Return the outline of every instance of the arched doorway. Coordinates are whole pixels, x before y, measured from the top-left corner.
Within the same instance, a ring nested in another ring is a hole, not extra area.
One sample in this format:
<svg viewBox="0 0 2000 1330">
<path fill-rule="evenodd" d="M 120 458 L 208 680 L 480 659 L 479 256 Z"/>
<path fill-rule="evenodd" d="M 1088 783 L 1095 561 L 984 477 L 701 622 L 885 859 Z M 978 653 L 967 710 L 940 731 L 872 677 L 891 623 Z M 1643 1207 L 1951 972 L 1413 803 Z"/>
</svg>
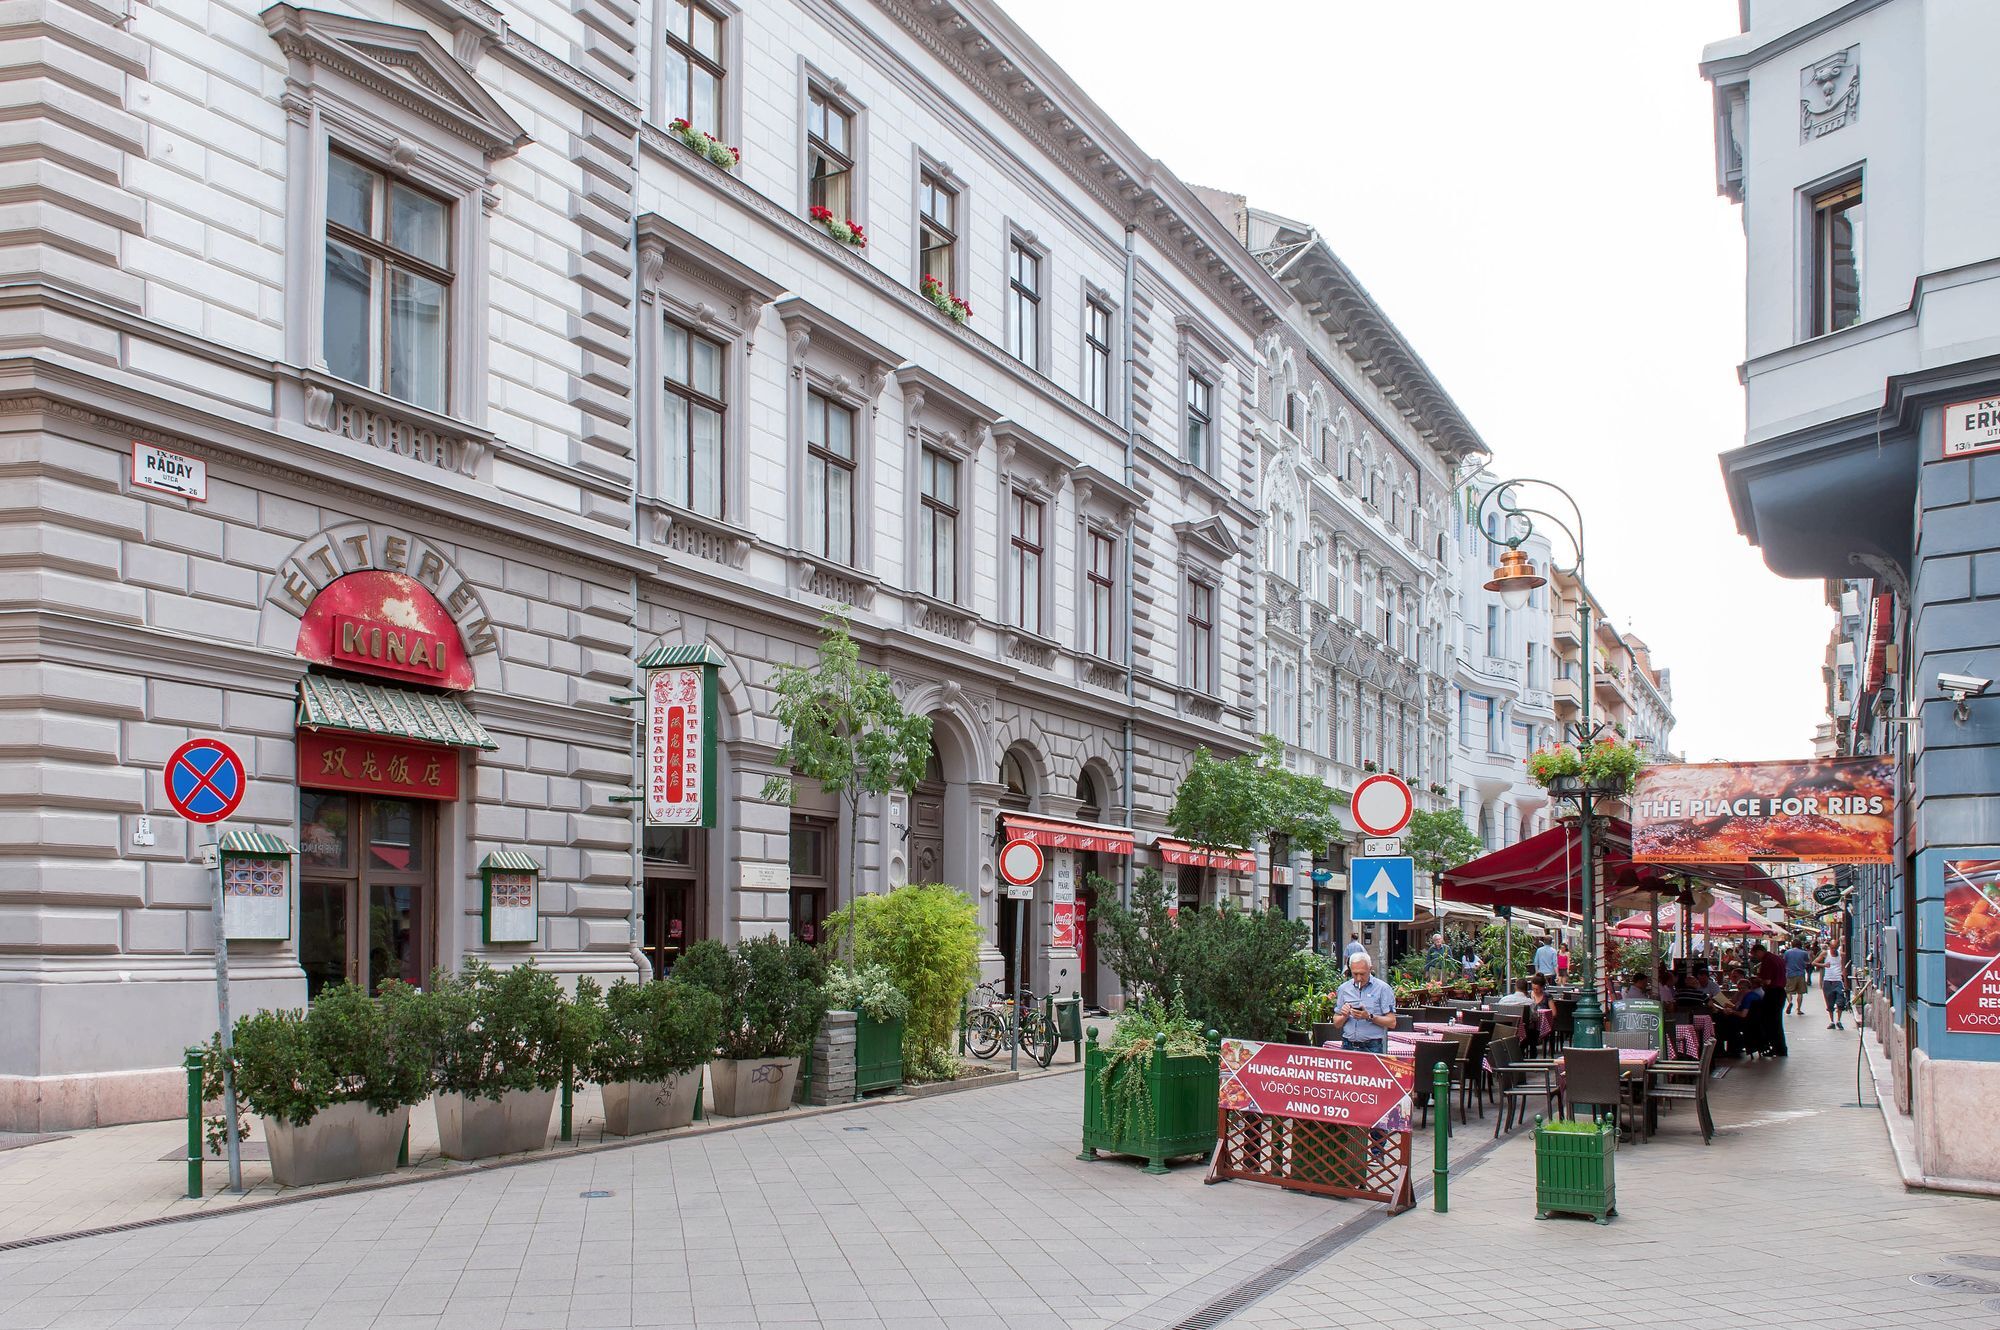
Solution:
<svg viewBox="0 0 2000 1330">
<path fill-rule="evenodd" d="M 995 941 L 1003 958 L 1003 990 L 1013 993 L 1018 975 L 1024 976 L 1030 989 L 1034 988 L 1041 918 L 1040 901 L 1047 895 L 1046 883 L 1036 883 L 1034 899 L 1018 900 L 1002 894 L 997 903 Z M 1028 813 L 1034 805 L 1036 795 L 1030 762 L 1018 748 L 1010 748 L 1002 757 L 999 769 L 999 805 L 1001 812 Z M 1017 965 L 1017 938 L 1023 953 Z"/>
</svg>

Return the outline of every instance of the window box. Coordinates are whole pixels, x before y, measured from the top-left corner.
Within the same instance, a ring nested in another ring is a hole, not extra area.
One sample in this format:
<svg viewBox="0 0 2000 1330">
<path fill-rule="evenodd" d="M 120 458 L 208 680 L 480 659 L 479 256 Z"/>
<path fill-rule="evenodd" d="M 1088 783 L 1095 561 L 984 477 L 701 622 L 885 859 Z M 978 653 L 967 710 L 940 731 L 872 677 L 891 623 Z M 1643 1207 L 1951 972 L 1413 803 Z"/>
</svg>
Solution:
<svg viewBox="0 0 2000 1330">
<path fill-rule="evenodd" d="M 832 238 L 855 249 L 865 249 L 868 244 L 863 225 L 849 218 L 841 218 L 828 208 L 816 206 L 809 208 L 809 217 Z"/>
<path fill-rule="evenodd" d="M 677 118 L 668 127 L 670 134 L 692 151 L 723 170 L 733 170 L 741 162 L 741 149 L 721 143 L 718 139 L 695 127 L 687 119 Z"/>
<path fill-rule="evenodd" d="M 1085 1100 L 1082 1149 L 1077 1158 L 1095 1161 L 1100 1151 L 1146 1158 L 1146 1173 L 1165 1174 L 1167 1160 L 1187 1156 L 1207 1156 L 1216 1144 L 1219 1083 L 1214 1039 L 1209 1055 L 1171 1056 L 1159 1050 L 1142 1066 L 1129 1062 L 1119 1066 L 1106 1086 L 1103 1074 L 1110 1055 L 1097 1041 L 1097 1030 L 1089 1030 L 1084 1059 Z M 1150 1122 L 1121 1119 L 1106 1108 L 1123 1076 L 1145 1076 L 1153 1110 Z"/>
<path fill-rule="evenodd" d="M 950 291 L 935 277 L 926 274 L 920 286 L 921 294 L 956 324 L 963 325 L 972 318 L 972 309 L 969 303 Z"/>
</svg>

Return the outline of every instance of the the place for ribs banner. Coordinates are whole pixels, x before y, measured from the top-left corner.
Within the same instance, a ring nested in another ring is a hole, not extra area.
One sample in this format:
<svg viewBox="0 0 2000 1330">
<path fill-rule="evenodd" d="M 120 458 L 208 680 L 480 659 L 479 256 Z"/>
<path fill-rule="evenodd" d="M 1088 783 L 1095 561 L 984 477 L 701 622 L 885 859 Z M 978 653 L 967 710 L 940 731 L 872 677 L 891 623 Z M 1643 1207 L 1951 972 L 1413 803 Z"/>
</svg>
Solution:
<svg viewBox="0 0 2000 1330">
<path fill-rule="evenodd" d="M 1659 765 L 1642 768 L 1631 797 L 1632 861 L 1659 864 L 1744 863 L 1762 859 L 1854 864 L 1894 862 L 1894 782 L 1892 760 L 1886 756 L 1849 759 Z"/>
</svg>

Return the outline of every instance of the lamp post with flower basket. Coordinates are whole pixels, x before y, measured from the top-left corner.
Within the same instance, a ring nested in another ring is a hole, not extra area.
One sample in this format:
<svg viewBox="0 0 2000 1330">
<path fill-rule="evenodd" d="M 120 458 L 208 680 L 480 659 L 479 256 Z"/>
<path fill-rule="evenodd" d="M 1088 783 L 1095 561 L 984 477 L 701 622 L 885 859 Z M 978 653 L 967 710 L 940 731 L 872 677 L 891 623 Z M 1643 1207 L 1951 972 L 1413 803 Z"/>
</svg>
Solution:
<svg viewBox="0 0 2000 1330">
<path fill-rule="evenodd" d="M 1578 628 L 1582 651 L 1580 719 L 1571 726 L 1572 745 L 1562 745 L 1552 752 L 1539 752 L 1530 758 L 1530 773 L 1557 798 L 1576 800 L 1579 810 L 1580 872 L 1584 927 L 1582 964 L 1584 987 L 1574 1010 L 1571 1045 L 1581 1048 L 1602 1048 L 1604 1012 L 1598 996 L 1596 972 L 1596 877 L 1591 844 L 1593 799 L 1600 794 L 1619 793 L 1631 782 L 1627 764 L 1636 761 L 1636 751 L 1613 753 L 1600 743 L 1592 717 L 1590 596 L 1584 578 L 1584 523 L 1578 501 L 1563 488 L 1545 480 L 1519 478 L 1497 482 L 1482 496 L 1473 520 L 1482 531 L 1489 507 L 1500 515 L 1505 552 L 1484 589 L 1496 592 L 1507 609 L 1524 609 L 1533 590 L 1548 583 L 1520 547 L 1533 534 L 1537 517 L 1568 537 L 1576 552 L 1570 568 L 1551 567 L 1575 579 L 1579 587 Z M 1545 509 L 1523 503 L 1517 489 L 1532 485 L 1559 495 L 1569 506 L 1575 526 Z"/>
</svg>

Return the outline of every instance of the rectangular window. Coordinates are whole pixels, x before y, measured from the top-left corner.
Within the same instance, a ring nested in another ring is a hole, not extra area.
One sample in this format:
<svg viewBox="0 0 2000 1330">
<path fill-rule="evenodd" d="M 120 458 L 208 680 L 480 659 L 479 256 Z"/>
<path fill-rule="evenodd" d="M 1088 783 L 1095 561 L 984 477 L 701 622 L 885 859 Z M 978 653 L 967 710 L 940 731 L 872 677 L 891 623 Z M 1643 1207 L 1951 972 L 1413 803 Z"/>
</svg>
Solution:
<svg viewBox="0 0 2000 1330">
<path fill-rule="evenodd" d="M 1110 403 L 1112 314 L 1107 306 L 1094 299 L 1086 301 L 1084 328 L 1085 359 L 1083 388 L 1085 403 L 1102 414 L 1110 414 Z"/>
<path fill-rule="evenodd" d="M 1212 584 L 1196 580 L 1189 583 L 1187 622 L 1188 633 L 1187 654 L 1187 674 L 1189 687 L 1197 692 L 1212 694 L 1215 686 L 1213 657 L 1214 645 L 1216 590 Z"/>
<path fill-rule="evenodd" d="M 1211 469 L 1212 435 L 1212 386 L 1209 380 L 1198 372 L 1189 372 L 1185 388 L 1185 409 L 1186 461 L 1201 469 Z"/>
<path fill-rule="evenodd" d="M 1009 266 L 1008 321 L 1011 353 L 1025 364 L 1039 366 L 1039 322 L 1041 299 L 1041 258 L 1019 242 L 1010 242 Z"/>
<path fill-rule="evenodd" d="M 1485 653 L 1488 658 L 1497 658 L 1501 656 L 1503 643 L 1501 639 L 1500 620 L 1500 607 L 1489 604 L 1486 608 L 1486 632 Z"/>
<path fill-rule="evenodd" d="M 660 476 L 663 497 L 669 502 L 712 517 L 723 517 L 723 430 L 725 415 L 723 376 L 725 346 L 669 319 L 663 325 L 664 405 Z"/>
<path fill-rule="evenodd" d="M 1116 542 L 1114 537 L 1093 530 L 1088 533 L 1088 563 L 1087 567 L 1088 615 L 1085 647 L 1092 655 L 1105 659 L 1116 659 L 1113 639 Z"/>
<path fill-rule="evenodd" d="M 328 372 L 426 410 L 447 410 L 447 311 L 452 274 L 449 235 L 451 205 L 335 152 L 328 164 L 323 342 Z"/>
<path fill-rule="evenodd" d="M 957 239 L 956 192 L 943 182 L 940 176 L 929 170 L 921 172 L 919 196 L 920 214 L 919 239 L 920 267 L 923 275 L 933 277 L 949 291 L 956 291 L 955 250 Z"/>
<path fill-rule="evenodd" d="M 808 550 L 834 562 L 853 564 L 855 477 L 854 412 L 814 390 L 807 394 L 806 444 L 807 456 L 806 540 Z"/>
<path fill-rule="evenodd" d="M 1498 705 L 1494 699 L 1487 699 L 1485 705 L 1485 720 L 1488 752 L 1500 753 L 1505 752 L 1506 728 L 1500 719 Z"/>
<path fill-rule="evenodd" d="M 1009 574 L 1013 589 L 1014 623 L 1028 632 L 1039 634 L 1043 631 L 1042 595 L 1042 572 L 1044 548 L 1044 504 L 1032 498 L 1015 492 L 1013 496 L 1009 557 L 1010 565 Z"/>
<path fill-rule="evenodd" d="M 1864 210 L 1861 181 L 1854 180 L 1811 197 L 1811 268 L 1812 302 L 1810 335 L 1817 336 L 1851 326 L 1860 321 L 1860 290 Z"/>
<path fill-rule="evenodd" d="M 686 119 L 694 129 L 722 138 L 721 114 L 723 81 L 723 19 L 719 13 L 696 0 L 661 0 L 661 22 L 665 37 L 662 64 L 664 79 L 663 119 Z"/>
<path fill-rule="evenodd" d="M 959 517 L 958 494 L 958 462 L 926 447 L 922 452 L 921 544 L 926 564 L 918 590 L 949 603 L 956 598 L 957 525 Z"/>
<path fill-rule="evenodd" d="M 852 116 L 816 86 L 808 89 L 807 123 L 808 201 L 810 207 L 828 209 L 835 219 L 845 221 L 853 215 L 853 175 Z"/>
</svg>

